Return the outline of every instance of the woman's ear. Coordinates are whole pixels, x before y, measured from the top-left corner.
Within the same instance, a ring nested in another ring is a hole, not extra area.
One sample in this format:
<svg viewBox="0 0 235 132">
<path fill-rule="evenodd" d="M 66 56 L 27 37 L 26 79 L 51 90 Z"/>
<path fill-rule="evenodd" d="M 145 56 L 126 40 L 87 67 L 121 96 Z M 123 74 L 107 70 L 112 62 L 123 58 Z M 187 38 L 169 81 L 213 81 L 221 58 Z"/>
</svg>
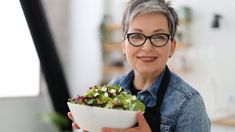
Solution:
<svg viewBox="0 0 235 132">
<path fill-rule="evenodd" d="M 170 58 L 173 54 L 175 50 L 176 46 L 176 40 L 174 38 L 171 43 L 171 47 L 169 57 Z"/>
<path fill-rule="evenodd" d="M 125 41 L 122 39 L 121 44 L 121 46 L 122 50 L 124 56 L 126 53 Z"/>
</svg>

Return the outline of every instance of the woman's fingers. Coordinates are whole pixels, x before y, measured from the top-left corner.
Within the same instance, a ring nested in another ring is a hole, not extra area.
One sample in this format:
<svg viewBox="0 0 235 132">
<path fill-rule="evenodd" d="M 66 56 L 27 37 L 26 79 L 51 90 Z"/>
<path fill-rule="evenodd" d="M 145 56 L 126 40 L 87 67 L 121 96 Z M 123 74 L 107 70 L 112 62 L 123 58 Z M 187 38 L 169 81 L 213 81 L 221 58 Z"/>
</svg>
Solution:
<svg viewBox="0 0 235 132">
<path fill-rule="evenodd" d="M 147 132 L 150 131 L 151 131 L 151 130 L 148 124 L 143 115 L 139 110 L 136 115 L 137 120 L 138 124 L 138 127 L 143 130 Z"/>
<path fill-rule="evenodd" d="M 137 120 L 138 124 L 138 126 L 145 126 L 147 123 L 143 115 L 139 110 L 136 115 Z"/>
<path fill-rule="evenodd" d="M 67 115 L 73 122 L 74 120 L 71 112 L 68 112 Z"/>
<path fill-rule="evenodd" d="M 80 129 L 80 128 L 74 121 L 72 124 L 72 127 L 76 129 Z"/>
<path fill-rule="evenodd" d="M 71 112 L 69 112 L 68 111 L 67 116 L 73 121 L 72 126 L 74 129 L 80 129 L 80 127 L 75 123 Z M 84 132 L 86 132 L 85 130 Z"/>
</svg>

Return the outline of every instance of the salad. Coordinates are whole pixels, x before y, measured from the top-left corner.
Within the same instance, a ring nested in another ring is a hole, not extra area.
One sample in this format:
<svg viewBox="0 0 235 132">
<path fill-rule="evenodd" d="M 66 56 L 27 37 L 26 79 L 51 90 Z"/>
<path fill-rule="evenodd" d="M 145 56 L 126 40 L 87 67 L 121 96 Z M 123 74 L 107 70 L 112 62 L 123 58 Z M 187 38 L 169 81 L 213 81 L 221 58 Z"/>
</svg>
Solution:
<svg viewBox="0 0 235 132">
<path fill-rule="evenodd" d="M 96 85 L 92 87 L 91 87 L 81 96 L 78 95 L 78 96 L 74 98 L 70 98 L 68 101 L 72 103 L 99 107 L 115 109 L 128 110 L 136 111 L 140 110 L 140 111 L 144 112 L 145 108 L 145 105 L 136 98 L 136 96 L 134 96 L 124 91 L 123 90 L 122 88 L 116 85 L 107 85 L 99 86 L 101 85 Z"/>
</svg>

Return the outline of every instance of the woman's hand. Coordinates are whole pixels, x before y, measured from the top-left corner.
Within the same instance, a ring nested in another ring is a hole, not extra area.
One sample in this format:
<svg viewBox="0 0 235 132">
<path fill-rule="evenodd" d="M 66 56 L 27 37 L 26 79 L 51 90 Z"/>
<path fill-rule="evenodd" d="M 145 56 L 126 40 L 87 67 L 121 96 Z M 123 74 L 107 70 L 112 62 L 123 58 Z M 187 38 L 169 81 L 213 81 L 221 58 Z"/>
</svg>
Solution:
<svg viewBox="0 0 235 132">
<path fill-rule="evenodd" d="M 120 129 L 108 128 L 104 128 L 103 127 L 102 132 L 151 132 L 151 130 L 149 126 L 141 112 L 137 112 L 136 117 L 137 117 L 138 125 L 137 127 L 130 128 L 124 129 Z"/>
<path fill-rule="evenodd" d="M 71 112 L 69 112 L 68 111 L 67 116 L 73 121 L 72 126 L 74 129 L 80 129 L 80 126 L 79 128 L 78 124 L 75 123 Z M 87 132 L 89 131 L 83 130 L 83 132 Z"/>
</svg>

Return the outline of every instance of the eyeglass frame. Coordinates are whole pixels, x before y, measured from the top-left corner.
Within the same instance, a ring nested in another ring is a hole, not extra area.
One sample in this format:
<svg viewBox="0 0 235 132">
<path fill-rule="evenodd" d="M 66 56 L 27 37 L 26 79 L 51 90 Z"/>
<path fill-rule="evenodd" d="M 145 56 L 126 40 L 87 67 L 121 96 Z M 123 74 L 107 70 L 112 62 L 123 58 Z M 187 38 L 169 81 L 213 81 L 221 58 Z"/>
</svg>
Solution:
<svg viewBox="0 0 235 132">
<path fill-rule="evenodd" d="M 156 47 L 162 47 L 166 45 L 169 41 L 169 40 L 173 40 L 170 34 L 165 33 L 161 33 L 148 36 L 141 33 L 127 33 L 126 36 L 127 39 L 130 44 L 135 47 L 139 47 L 143 45 L 144 45 L 147 40 L 148 39 L 149 39 L 151 44 Z M 157 35 L 164 35 L 168 37 L 168 38 L 165 44 L 164 44 L 160 46 L 154 45 L 151 40 L 152 37 Z M 129 39 L 130 35 L 132 35 L 133 34 L 139 34 L 143 36 L 144 36 L 145 39 L 142 44 L 138 45 L 135 45 L 131 43 Z"/>
</svg>

